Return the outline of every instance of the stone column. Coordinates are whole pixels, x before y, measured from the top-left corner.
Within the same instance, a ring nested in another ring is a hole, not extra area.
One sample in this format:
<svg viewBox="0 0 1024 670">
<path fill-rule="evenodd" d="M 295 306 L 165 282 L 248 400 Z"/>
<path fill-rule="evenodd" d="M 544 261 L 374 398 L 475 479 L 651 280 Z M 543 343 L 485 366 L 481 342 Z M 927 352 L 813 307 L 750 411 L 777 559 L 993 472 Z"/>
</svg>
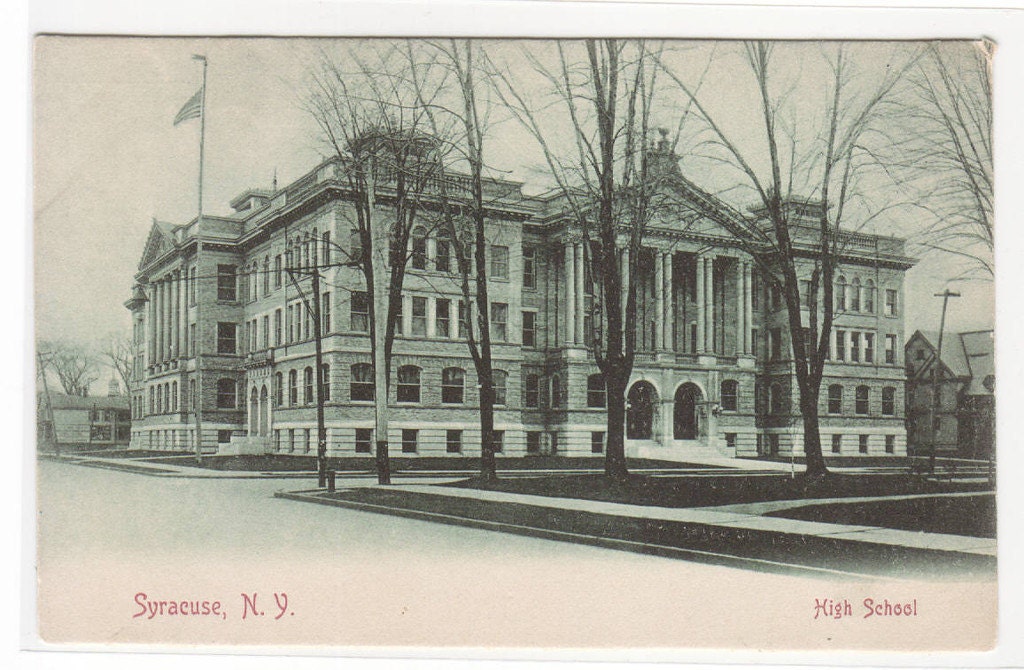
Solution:
<svg viewBox="0 0 1024 670">
<path fill-rule="evenodd" d="M 706 353 L 706 316 L 705 312 L 706 308 L 705 290 L 706 268 L 707 257 L 698 254 L 695 273 L 696 285 L 697 331 L 696 353 Z"/>
<path fill-rule="evenodd" d="M 715 260 L 714 256 L 709 256 L 705 262 L 705 341 L 708 352 L 718 352 L 715 337 L 715 325 L 717 317 L 715 311 Z"/>
<path fill-rule="evenodd" d="M 175 298 L 174 309 L 174 356 L 176 359 L 181 357 L 181 325 L 182 321 L 181 316 L 182 297 L 181 276 L 180 271 L 174 271 Z"/>
<path fill-rule="evenodd" d="M 575 332 L 574 343 L 578 345 L 582 344 L 584 340 L 585 290 L 585 257 L 582 243 L 576 243 L 575 248 L 575 307 L 574 312 L 575 326 L 574 328 Z"/>
<path fill-rule="evenodd" d="M 655 309 L 655 325 L 652 340 L 654 350 L 659 350 L 664 348 L 664 339 L 663 335 L 664 323 L 664 309 L 665 305 L 664 294 L 664 284 L 662 254 L 660 251 L 655 250 L 654 255 L 654 273 Z"/>
<path fill-rule="evenodd" d="M 156 353 L 156 339 L 157 335 L 156 326 L 156 317 L 157 285 L 151 282 L 147 292 L 148 300 L 146 320 L 146 333 L 148 346 L 146 363 L 149 367 L 155 363 Z"/>
<path fill-rule="evenodd" d="M 158 283 L 158 340 L 157 344 L 158 348 L 157 359 L 160 363 L 165 360 L 165 353 L 166 339 L 165 332 L 166 290 L 166 282 L 161 278 Z"/>
<path fill-rule="evenodd" d="M 744 337 L 744 353 L 749 354 L 753 353 L 753 302 L 752 261 L 744 261 L 744 306 L 745 316 L 744 320 L 745 324 Z"/>
<path fill-rule="evenodd" d="M 674 350 L 675 321 L 674 308 L 673 256 L 672 252 L 665 252 L 662 256 L 662 265 L 664 304 L 663 348 L 667 350 Z"/>
<path fill-rule="evenodd" d="M 408 295 L 402 295 L 402 333 L 405 337 L 409 337 L 411 335 L 412 327 L 412 297 Z M 467 316 L 468 318 L 472 318 L 472 313 L 470 312 Z"/>
<path fill-rule="evenodd" d="M 575 343 L 575 317 L 574 313 L 575 305 L 575 249 L 573 243 L 565 243 L 564 248 L 565 305 L 564 314 L 565 343 L 570 346 Z"/>
<path fill-rule="evenodd" d="M 736 355 L 742 355 L 746 353 L 745 346 L 745 338 L 744 334 L 747 329 L 746 324 L 745 295 L 745 264 L 743 260 L 738 258 L 736 261 L 736 306 L 735 304 L 737 325 L 735 351 Z"/>
<path fill-rule="evenodd" d="M 434 338 L 436 335 L 436 298 L 431 297 L 427 299 L 427 315 L 426 334 L 428 338 Z"/>
</svg>

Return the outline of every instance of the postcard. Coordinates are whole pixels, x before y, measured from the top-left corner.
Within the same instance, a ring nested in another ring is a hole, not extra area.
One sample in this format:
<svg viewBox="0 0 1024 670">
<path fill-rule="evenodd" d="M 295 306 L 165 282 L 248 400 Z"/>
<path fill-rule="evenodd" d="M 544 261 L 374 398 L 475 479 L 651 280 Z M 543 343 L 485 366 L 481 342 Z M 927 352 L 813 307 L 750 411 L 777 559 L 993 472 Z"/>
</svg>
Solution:
<svg viewBox="0 0 1024 670">
<path fill-rule="evenodd" d="M 48 649 L 307 649 L 339 654 L 520 657 L 535 653 L 832 652 L 992 652 L 1000 641 L 996 482 L 1006 444 L 996 438 L 994 104 L 1003 45 L 981 33 L 895 39 L 785 39 L 789 34 L 695 39 L 632 32 L 504 37 L 440 29 L 411 36 L 230 37 L 38 34 L 32 42 L 35 437 L 36 636 Z"/>
</svg>

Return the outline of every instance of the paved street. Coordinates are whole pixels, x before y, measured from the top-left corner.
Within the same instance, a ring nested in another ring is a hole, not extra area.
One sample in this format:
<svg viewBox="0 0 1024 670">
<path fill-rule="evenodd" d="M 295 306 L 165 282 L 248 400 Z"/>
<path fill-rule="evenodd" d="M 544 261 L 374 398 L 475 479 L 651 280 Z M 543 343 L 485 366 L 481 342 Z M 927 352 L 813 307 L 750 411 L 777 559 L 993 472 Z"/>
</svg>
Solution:
<svg viewBox="0 0 1024 670">
<path fill-rule="evenodd" d="M 808 643 L 806 624 L 824 587 L 833 598 L 836 586 L 812 579 L 774 575 L 276 499 L 273 491 L 296 488 L 296 480 L 164 478 L 43 461 L 39 465 L 39 592 L 43 638 L 55 641 L 94 640 L 153 643 L 181 640 L 209 644 L 232 642 L 256 644 L 578 646 L 700 646 L 736 643 L 735 629 L 750 631 L 743 642 L 757 648 L 777 648 Z M 963 603 L 968 592 L 974 602 L 983 602 L 989 586 L 882 582 L 849 585 L 849 597 L 927 598 L 931 610 Z M 224 604 L 226 619 L 136 616 L 140 591 L 148 599 L 220 599 Z M 822 627 L 810 642 L 825 647 L 848 635 L 854 643 L 857 620 L 844 628 Z M 919 626 L 930 634 L 922 619 L 891 628 L 892 642 Z M 257 593 L 262 617 L 246 611 L 241 593 Z M 762 626 L 763 621 L 781 618 L 802 625 Z M 288 607 L 282 611 L 272 594 L 288 593 Z"/>
</svg>

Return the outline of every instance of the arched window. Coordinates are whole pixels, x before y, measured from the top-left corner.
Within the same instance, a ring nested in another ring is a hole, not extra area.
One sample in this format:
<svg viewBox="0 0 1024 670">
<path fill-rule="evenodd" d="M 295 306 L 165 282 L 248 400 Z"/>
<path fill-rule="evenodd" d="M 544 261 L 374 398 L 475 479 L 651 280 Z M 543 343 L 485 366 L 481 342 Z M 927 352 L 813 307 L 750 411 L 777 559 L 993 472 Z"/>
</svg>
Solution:
<svg viewBox="0 0 1024 670">
<path fill-rule="evenodd" d="M 863 305 L 864 312 L 870 314 L 874 314 L 875 308 L 875 286 L 873 280 L 869 279 L 865 282 Z"/>
<path fill-rule="evenodd" d="M 587 381 L 587 406 L 593 408 L 602 408 L 606 407 L 606 387 L 604 378 L 602 373 L 597 373 L 588 376 Z"/>
<path fill-rule="evenodd" d="M 156 394 L 156 414 L 163 414 L 163 386 L 158 384 Z"/>
<path fill-rule="evenodd" d="M 855 312 L 859 312 L 861 307 L 861 283 L 859 277 L 855 277 L 852 282 L 850 300 L 850 311 Z"/>
<path fill-rule="evenodd" d="M 406 365 L 399 368 L 397 372 L 397 401 L 401 402 L 416 403 L 420 402 L 420 368 L 413 365 Z"/>
<path fill-rule="evenodd" d="M 869 387 L 865 385 L 861 385 L 856 388 L 855 409 L 856 414 L 865 415 L 869 413 Z"/>
<path fill-rule="evenodd" d="M 835 311 L 842 312 L 846 310 L 847 301 L 846 296 L 847 283 L 844 276 L 840 275 L 835 282 Z"/>
<path fill-rule="evenodd" d="M 833 384 L 828 387 L 828 414 L 842 414 L 842 405 L 843 387 L 838 384 Z"/>
<path fill-rule="evenodd" d="M 437 235 L 435 246 L 435 254 L 434 263 L 436 271 L 449 272 L 451 268 L 451 243 L 449 238 L 446 233 L 442 232 Z"/>
<path fill-rule="evenodd" d="M 365 363 L 357 363 L 350 366 L 350 399 L 353 401 L 372 401 L 374 398 L 374 391 L 373 372 L 372 365 Z"/>
<path fill-rule="evenodd" d="M 298 404 L 298 388 L 297 371 L 293 369 L 289 371 L 289 405 L 294 406 Z"/>
<path fill-rule="evenodd" d="M 321 364 L 321 394 L 324 402 L 329 401 L 331 393 L 330 391 L 331 387 L 330 378 L 330 364 Z"/>
<path fill-rule="evenodd" d="M 464 401 L 464 383 L 465 373 L 463 369 L 455 367 L 445 368 L 442 372 L 441 398 L 443 404 L 462 404 Z"/>
<path fill-rule="evenodd" d="M 189 380 L 189 391 L 188 400 L 190 409 L 194 410 L 196 401 L 196 384 L 195 380 Z"/>
<path fill-rule="evenodd" d="M 319 255 L 319 235 L 317 229 L 313 228 L 310 240 L 310 255 L 311 267 L 317 267 Z"/>
<path fill-rule="evenodd" d="M 523 403 L 526 408 L 539 408 L 540 400 L 539 385 L 539 375 L 530 373 L 525 375 L 524 380 L 524 398 Z"/>
<path fill-rule="evenodd" d="M 492 370 L 494 393 L 494 401 L 495 405 L 503 406 L 507 404 L 507 372 L 503 370 Z"/>
<path fill-rule="evenodd" d="M 424 227 L 418 226 L 412 231 L 411 242 L 411 268 L 419 270 L 425 270 L 427 263 L 427 232 Z"/>
<path fill-rule="evenodd" d="M 557 374 L 552 376 L 551 381 L 551 408 L 558 408 L 562 406 L 562 394 L 560 377 Z"/>
<path fill-rule="evenodd" d="M 736 411 L 738 404 L 738 382 L 735 380 L 724 380 L 721 384 L 721 392 L 720 397 L 722 410 L 729 411 Z"/>
<path fill-rule="evenodd" d="M 882 390 L 882 414 L 891 416 L 895 415 L 895 401 L 896 389 L 893 387 L 884 387 Z"/>
<path fill-rule="evenodd" d="M 233 379 L 225 378 L 217 380 L 217 407 L 223 409 L 234 409 L 236 405 L 237 390 L 236 383 Z"/>
<path fill-rule="evenodd" d="M 153 386 L 149 386 L 149 393 L 148 414 L 151 415 L 155 414 L 155 390 Z"/>
<path fill-rule="evenodd" d="M 178 381 L 173 381 L 171 387 L 171 411 L 178 411 Z"/>
<path fill-rule="evenodd" d="M 304 370 L 304 375 L 303 379 L 304 383 L 304 404 L 310 404 L 314 402 L 314 391 L 313 368 L 308 366 Z"/>
<path fill-rule="evenodd" d="M 276 372 L 274 376 L 274 399 L 276 407 L 281 407 L 283 404 L 283 376 L 281 372 Z"/>
</svg>

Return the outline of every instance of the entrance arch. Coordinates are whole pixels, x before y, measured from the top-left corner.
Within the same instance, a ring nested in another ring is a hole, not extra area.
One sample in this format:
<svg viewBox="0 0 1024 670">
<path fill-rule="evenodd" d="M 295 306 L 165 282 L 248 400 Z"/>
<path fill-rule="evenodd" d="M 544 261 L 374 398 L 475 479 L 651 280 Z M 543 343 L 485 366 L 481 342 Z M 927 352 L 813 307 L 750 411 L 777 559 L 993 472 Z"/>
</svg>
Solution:
<svg viewBox="0 0 1024 670">
<path fill-rule="evenodd" d="M 638 381 L 630 389 L 627 395 L 627 439 L 640 440 L 648 440 L 653 438 L 653 428 L 657 398 L 657 391 L 651 383 L 644 381 Z"/>
<path fill-rule="evenodd" d="M 677 388 L 674 399 L 673 426 L 674 440 L 693 440 L 698 438 L 700 430 L 698 408 L 702 395 L 699 387 L 692 383 L 686 383 Z"/>
</svg>

